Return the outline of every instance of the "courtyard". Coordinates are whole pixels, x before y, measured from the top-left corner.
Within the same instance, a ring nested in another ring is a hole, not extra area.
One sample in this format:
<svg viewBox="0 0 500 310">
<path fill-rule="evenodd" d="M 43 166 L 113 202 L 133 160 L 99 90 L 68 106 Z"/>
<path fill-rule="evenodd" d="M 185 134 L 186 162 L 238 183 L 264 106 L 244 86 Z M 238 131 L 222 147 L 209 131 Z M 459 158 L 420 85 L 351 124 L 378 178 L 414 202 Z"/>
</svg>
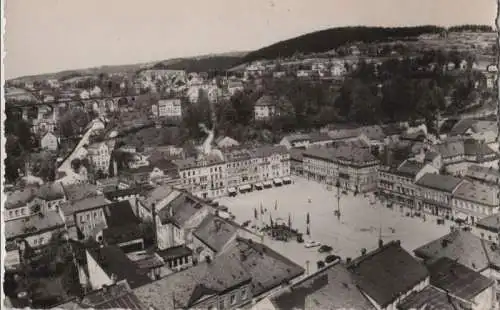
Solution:
<svg viewBox="0 0 500 310">
<path fill-rule="evenodd" d="M 313 240 L 332 247 L 333 251 L 329 253 L 319 253 L 317 248 L 306 248 L 300 243 L 293 239 L 288 242 L 277 241 L 265 236 L 263 242 L 273 249 L 306 268 L 309 260 L 309 272 L 316 270 L 316 262 L 325 258 L 329 254 L 339 255 L 342 259 L 358 257 L 364 247 L 369 252 L 378 246 L 379 234 L 385 243 L 394 240 L 400 240 L 403 247 L 411 253 L 416 248 L 448 233 L 453 222 L 446 221 L 445 225 L 437 225 L 437 218 L 427 215 L 425 220 L 421 217 L 413 217 L 407 216 L 408 210 L 402 210 L 398 207 L 388 208 L 382 203 L 361 194 L 354 197 L 353 193 L 341 194 L 340 205 L 340 221 L 334 213 L 337 208 L 337 188 L 330 189 L 324 184 L 318 183 L 294 176 L 292 184 L 237 195 L 236 197 L 224 197 L 217 200 L 220 204 L 228 207 L 228 211 L 235 215 L 235 222 L 241 223 L 251 220 L 249 227 L 256 226 L 260 228 L 270 223 L 271 219 L 276 223 L 287 224 L 290 216 L 292 228 L 298 229 L 304 236 L 304 241 Z M 310 236 L 306 235 L 306 220 L 308 212 L 310 220 Z M 259 219 L 255 219 L 255 208 Z M 261 205 L 264 212 L 261 214 Z"/>
</svg>

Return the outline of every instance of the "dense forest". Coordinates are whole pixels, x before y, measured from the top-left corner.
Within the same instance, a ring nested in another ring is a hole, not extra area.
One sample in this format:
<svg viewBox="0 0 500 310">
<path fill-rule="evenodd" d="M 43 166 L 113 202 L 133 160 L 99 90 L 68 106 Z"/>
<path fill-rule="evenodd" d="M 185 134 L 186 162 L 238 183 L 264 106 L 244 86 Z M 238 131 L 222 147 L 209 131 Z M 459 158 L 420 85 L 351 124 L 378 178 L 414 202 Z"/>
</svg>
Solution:
<svg viewBox="0 0 500 310">
<path fill-rule="evenodd" d="M 366 43 L 377 42 L 384 42 L 401 39 L 416 37 L 423 34 L 432 33 L 441 33 L 447 29 L 436 26 L 420 26 L 418 27 L 404 27 L 394 28 L 372 27 L 346 27 L 329 29 L 311 33 L 287 40 L 276 43 L 250 53 L 243 58 L 241 62 L 246 63 L 261 59 L 275 59 L 281 57 L 290 57 L 297 53 L 320 53 L 335 49 L 351 42 L 362 42 Z"/>
<path fill-rule="evenodd" d="M 188 72 L 223 72 L 235 66 L 241 61 L 241 57 L 233 56 L 208 56 L 210 57 L 196 58 L 190 58 L 182 59 L 173 63 L 168 64 L 158 63 L 152 68 L 156 69 L 165 69 L 180 70 L 184 70 Z"/>
<path fill-rule="evenodd" d="M 476 32 L 493 32 L 494 30 L 491 26 L 485 25 L 473 25 L 469 24 L 467 25 L 460 25 L 454 26 L 447 28 L 448 32 L 463 32 L 467 31 Z"/>
</svg>

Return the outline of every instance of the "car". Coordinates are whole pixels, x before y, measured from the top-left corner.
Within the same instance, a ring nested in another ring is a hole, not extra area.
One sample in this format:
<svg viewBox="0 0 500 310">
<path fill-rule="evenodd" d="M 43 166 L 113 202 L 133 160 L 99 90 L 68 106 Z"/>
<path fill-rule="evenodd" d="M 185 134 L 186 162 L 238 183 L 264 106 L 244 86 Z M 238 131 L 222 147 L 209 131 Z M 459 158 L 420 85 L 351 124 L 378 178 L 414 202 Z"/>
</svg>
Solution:
<svg viewBox="0 0 500 310">
<path fill-rule="evenodd" d="M 321 243 L 317 242 L 318 241 L 309 240 L 304 243 L 304 246 L 307 248 L 311 248 L 321 246 Z"/>
<path fill-rule="evenodd" d="M 329 255 L 325 258 L 325 262 L 327 263 L 331 263 L 340 259 L 340 256 L 336 255 Z"/>
<path fill-rule="evenodd" d="M 331 246 L 325 245 L 321 245 L 318 250 L 318 252 L 323 253 L 327 252 L 331 252 L 333 250 Z"/>
</svg>

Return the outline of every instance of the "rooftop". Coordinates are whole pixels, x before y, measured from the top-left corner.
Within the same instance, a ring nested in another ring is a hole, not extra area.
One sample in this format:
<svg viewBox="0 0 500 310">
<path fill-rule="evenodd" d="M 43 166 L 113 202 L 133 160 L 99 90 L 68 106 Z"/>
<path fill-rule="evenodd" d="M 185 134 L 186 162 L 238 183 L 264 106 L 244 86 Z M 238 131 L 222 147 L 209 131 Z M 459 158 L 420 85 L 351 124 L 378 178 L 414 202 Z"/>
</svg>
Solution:
<svg viewBox="0 0 500 310">
<path fill-rule="evenodd" d="M 145 193 L 145 198 L 141 200 L 142 204 L 149 210 L 152 211 L 154 205 L 162 200 L 166 198 L 170 195 L 180 195 L 181 193 L 173 188 L 172 186 L 168 185 L 161 185 L 163 186 L 156 187 Z"/>
<path fill-rule="evenodd" d="M 89 197 L 78 200 L 63 202 L 60 207 L 62 211 L 65 216 L 70 216 L 77 212 L 78 212 L 106 205 L 110 202 L 103 195 L 99 195 L 97 196 Z"/>
<path fill-rule="evenodd" d="M 407 177 L 414 178 L 415 178 L 420 171 L 424 168 L 425 164 L 419 162 L 414 160 L 406 160 L 396 169 L 397 173 Z"/>
<path fill-rule="evenodd" d="M 36 197 L 36 188 L 28 188 L 20 191 L 16 191 L 9 194 L 7 194 L 7 197 L 5 203 L 5 209 L 12 209 L 16 208 L 21 207 L 28 203 Z"/>
<path fill-rule="evenodd" d="M 149 185 L 145 186 L 136 186 L 125 189 L 120 189 L 108 192 L 104 194 L 107 199 L 112 200 L 121 197 L 133 195 L 144 195 L 145 193 L 154 189 L 154 187 L 153 187 Z"/>
<path fill-rule="evenodd" d="M 500 172 L 496 169 L 490 168 L 477 165 L 471 165 L 470 167 L 469 165 L 466 175 L 467 177 L 485 182 L 489 183 L 500 184 Z"/>
<path fill-rule="evenodd" d="M 165 263 L 161 256 L 160 257 L 157 253 L 151 252 L 141 251 L 139 252 L 127 253 L 127 257 L 136 264 L 136 265 L 139 269 L 147 271 L 153 268 L 155 268 L 160 267 L 165 265 Z"/>
<path fill-rule="evenodd" d="M 183 227 L 185 223 L 189 220 L 206 205 L 192 197 L 186 193 L 181 193 L 171 200 L 167 207 L 162 208 L 158 213 L 158 215 L 163 223 L 170 221 L 177 225 L 179 227 Z"/>
<path fill-rule="evenodd" d="M 450 193 L 451 193 L 462 183 L 462 179 L 447 175 L 443 175 L 431 173 L 427 173 L 421 177 L 416 183 L 417 185 L 428 188 L 436 190 L 444 191 Z"/>
<path fill-rule="evenodd" d="M 401 247 L 399 242 L 392 241 L 381 248 L 366 254 L 352 261 L 348 266 L 349 271 L 351 271 L 362 291 L 372 298 L 380 305 L 384 307 L 394 301 L 401 293 L 405 293 L 424 280 L 428 277 L 428 272 L 424 265 L 423 265 Z"/>
<path fill-rule="evenodd" d="M 430 282 L 431 284 L 465 300 L 474 301 L 475 297 L 486 289 L 494 284 L 494 281 L 482 275 L 478 272 L 474 271 L 459 263 L 444 256 L 432 264 L 428 266 L 430 274 Z"/>
<path fill-rule="evenodd" d="M 81 200 L 81 199 L 98 195 L 98 188 L 96 185 L 87 183 L 82 183 L 84 184 L 77 184 L 67 185 L 63 186 L 64 192 L 66 196 L 67 200 L 71 201 L 74 200 Z"/>
<path fill-rule="evenodd" d="M 454 193 L 454 197 L 460 199 L 493 207 L 498 207 L 498 200 L 497 196 L 499 191 L 498 192 L 498 188 L 491 187 L 486 185 L 479 184 L 475 184 L 468 182 L 463 182 L 459 186 Z"/>
<path fill-rule="evenodd" d="M 498 213 L 497 213 L 484 218 L 476 222 L 476 226 L 483 229 L 486 229 L 493 232 L 498 233 L 500 232 L 500 214 Z"/>
<path fill-rule="evenodd" d="M 442 257 L 446 257 L 450 259 L 455 260 L 459 263 L 475 271 L 483 271 L 491 265 L 500 267 L 500 252 L 493 243 L 482 239 L 468 231 L 456 230 L 451 233 L 422 246 L 414 251 L 415 255 L 423 259 L 428 263 L 432 263 Z"/>
<path fill-rule="evenodd" d="M 198 227 L 192 234 L 218 254 L 231 239 L 235 237 L 238 231 L 237 227 L 228 222 L 223 219 L 209 213 L 203 220 Z"/>
<path fill-rule="evenodd" d="M 447 310 L 468 309 L 471 305 L 464 302 L 458 299 L 448 295 L 447 293 L 431 285 L 429 285 L 421 291 L 412 293 L 406 298 L 398 305 L 398 309 L 403 310 L 423 309 L 430 310 Z"/>
<path fill-rule="evenodd" d="M 122 281 L 105 289 L 102 289 L 86 294 L 80 303 L 80 307 L 84 308 L 103 309 L 131 309 L 144 310 L 148 309 L 145 305 L 141 303 L 131 290 L 130 287 L 126 281 Z"/>
<path fill-rule="evenodd" d="M 342 265 L 338 263 L 329 266 L 317 272 L 273 296 L 270 299 L 276 310 L 301 309 L 353 309 L 362 310 L 375 309 L 372 305 L 360 291 L 357 286 L 356 281 L 349 271 Z"/>
<path fill-rule="evenodd" d="M 56 229 L 64 227 L 64 222 L 58 213 L 54 211 L 50 211 L 48 212 L 39 214 L 24 218 L 4 222 L 5 230 L 5 236 L 6 240 L 12 240 L 16 238 L 31 235 L 35 235 L 44 231 Z"/>
<path fill-rule="evenodd" d="M 46 201 L 51 201 L 55 200 L 62 199 L 65 197 L 64 189 L 60 183 L 46 183 L 40 187 L 38 191 L 37 196 Z"/>
<path fill-rule="evenodd" d="M 108 276 L 116 275 L 118 281 L 126 279 L 132 289 L 142 285 L 149 283 L 150 281 L 149 277 L 141 272 L 137 266 L 126 255 L 119 247 L 112 245 L 94 249 L 89 249 L 88 252 L 101 267 Z"/>
<path fill-rule="evenodd" d="M 368 150 L 364 148 L 360 148 L 345 145 L 335 148 L 310 148 L 306 150 L 303 154 L 303 156 L 314 157 L 334 162 L 341 161 L 345 161 L 355 165 L 361 165 L 378 162 L 377 158 Z"/>
<path fill-rule="evenodd" d="M 127 225 L 139 225 L 141 222 L 134 212 L 132 206 L 128 200 L 124 200 L 122 201 L 114 202 L 105 205 L 103 209 L 106 221 L 108 227 L 115 227 Z"/>
<path fill-rule="evenodd" d="M 193 252 L 192 251 L 191 249 L 186 246 L 182 245 L 178 246 L 169 248 L 162 250 L 158 250 L 156 253 L 165 260 L 168 260 L 180 257 L 191 256 Z"/>
<path fill-rule="evenodd" d="M 138 296 L 139 300 L 143 301 L 147 306 L 151 306 L 157 309 L 165 309 L 188 308 L 196 304 L 202 297 L 219 293 L 243 284 L 251 280 L 250 276 L 235 259 L 223 254 L 216 257 L 210 262 L 204 262 L 190 268 L 167 276 L 159 280 L 134 289 L 134 293 Z"/>
</svg>

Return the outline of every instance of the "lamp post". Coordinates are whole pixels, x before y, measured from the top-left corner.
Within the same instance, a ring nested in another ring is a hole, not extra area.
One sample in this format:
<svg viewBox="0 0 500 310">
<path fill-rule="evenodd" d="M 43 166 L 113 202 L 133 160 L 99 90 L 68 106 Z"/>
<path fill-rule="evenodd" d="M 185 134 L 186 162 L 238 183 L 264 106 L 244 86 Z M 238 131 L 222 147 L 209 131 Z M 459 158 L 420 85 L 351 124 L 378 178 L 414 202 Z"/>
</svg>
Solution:
<svg viewBox="0 0 500 310">
<path fill-rule="evenodd" d="M 341 216 L 340 211 L 340 182 L 338 179 L 336 183 L 337 193 L 337 217 L 339 221 L 340 219 L 340 214 Z"/>
</svg>

